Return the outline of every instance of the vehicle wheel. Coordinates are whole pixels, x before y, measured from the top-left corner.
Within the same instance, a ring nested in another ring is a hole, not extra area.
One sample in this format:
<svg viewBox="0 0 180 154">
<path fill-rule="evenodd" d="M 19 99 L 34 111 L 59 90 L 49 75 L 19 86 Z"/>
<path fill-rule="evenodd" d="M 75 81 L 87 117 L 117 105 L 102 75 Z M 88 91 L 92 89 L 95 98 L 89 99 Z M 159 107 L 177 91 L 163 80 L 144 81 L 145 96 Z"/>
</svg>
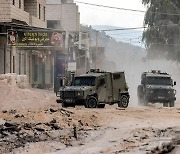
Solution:
<svg viewBox="0 0 180 154">
<path fill-rule="evenodd" d="M 90 97 L 87 101 L 87 107 L 90 108 L 96 108 L 97 106 L 97 101 L 95 97 Z"/>
<path fill-rule="evenodd" d="M 140 106 L 144 105 L 143 104 L 142 98 L 138 97 L 138 105 Z"/>
<path fill-rule="evenodd" d="M 166 101 L 164 104 L 163 102 L 163 107 L 168 107 L 168 103 Z"/>
<path fill-rule="evenodd" d="M 143 104 L 143 89 L 142 85 L 139 85 L 137 90 L 138 104 L 140 106 L 144 105 Z"/>
<path fill-rule="evenodd" d="M 84 104 L 84 107 L 87 108 L 88 108 L 87 100 Z"/>
<path fill-rule="evenodd" d="M 69 106 L 74 107 L 75 107 L 75 104 L 73 103 Z"/>
<path fill-rule="evenodd" d="M 142 105 L 144 106 L 148 106 L 148 101 L 145 95 L 144 94 L 142 98 L 141 102 L 142 100 Z"/>
<path fill-rule="evenodd" d="M 169 107 L 174 107 L 174 100 L 173 102 L 169 102 Z"/>
<path fill-rule="evenodd" d="M 144 106 L 148 106 L 148 101 L 144 95 L 143 104 Z"/>
<path fill-rule="evenodd" d="M 62 102 L 62 107 L 66 108 L 67 106 L 68 108 L 68 104 L 64 102 Z"/>
<path fill-rule="evenodd" d="M 98 108 L 105 108 L 105 104 L 98 104 Z"/>
<path fill-rule="evenodd" d="M 118 107 L 127 108 L 128 106 L 129 101 L 129 97 L 125 95 L 122 95 L 119 102 L 118 103 Z"/>
</svg>

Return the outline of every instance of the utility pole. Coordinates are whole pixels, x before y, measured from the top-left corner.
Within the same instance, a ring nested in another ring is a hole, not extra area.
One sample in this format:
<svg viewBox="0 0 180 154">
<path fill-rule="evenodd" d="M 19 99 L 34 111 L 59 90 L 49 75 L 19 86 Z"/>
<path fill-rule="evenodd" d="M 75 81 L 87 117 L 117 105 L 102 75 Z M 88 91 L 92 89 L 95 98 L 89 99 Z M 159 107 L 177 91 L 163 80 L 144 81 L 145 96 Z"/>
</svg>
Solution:
<svg viewBox="0 0 180 154">
<path fill-rule="evenodd" d="M 98 31 L 96 31 L 96 47 L 95 60 L 96 60 L 95 63 L 95 67 L 97 70 L 97 63 L 98 51 Z"/>
</svg>

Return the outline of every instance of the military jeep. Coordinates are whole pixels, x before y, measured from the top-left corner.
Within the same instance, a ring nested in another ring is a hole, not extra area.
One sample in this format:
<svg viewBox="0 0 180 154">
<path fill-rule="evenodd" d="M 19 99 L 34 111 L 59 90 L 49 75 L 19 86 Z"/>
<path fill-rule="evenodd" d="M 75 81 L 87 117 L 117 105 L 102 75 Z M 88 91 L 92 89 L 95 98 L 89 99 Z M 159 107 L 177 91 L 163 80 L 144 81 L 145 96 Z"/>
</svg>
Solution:
<svg viewBox="0 0 180 154">
<path fill-rule="evenodd" d="M 147 106 L 149 102 L 150 103 L 163 103 L 163 106 L 166 107 L 174 107 L 174 103 L 176 99 L 175 94 L 176 96 L 176 90 L 172 87 L 177 84 L 176 83 L 175 81 L 173 84 L 173 81 L 171 77 L 168 73 L 161 73 L 161 71 L 154 70 L 150 72 L 146 72 L 142 73 L 141 78 L 141 85 L 139 85 L 137 90 L 138 100 L 139 105 L 142 105 Z"/>
<path fill-rule="evenodd" d="M 58 98 L 56 103 L 62 103 L 62 107 L 74 106 L 79 103 L 83 104 L 86 108 L 97 108 L 95 107 L 104 108 L 106 103 L 112 105 L 116 103 L 117 103 L 119 107 L 126 108 L 128 107 L 129 99 L 129 94 L 128 89 L 125 78 L 124 72 L 117 72 L 113 73 L 109 72 L 103 72 L 95 69 L 90 71 L 85 74 L 78 76 L 75 77 L 71 85 L 72 86 L 67 86 L 60 88 L 58 92 L 56 93 Z"/>
</svg>

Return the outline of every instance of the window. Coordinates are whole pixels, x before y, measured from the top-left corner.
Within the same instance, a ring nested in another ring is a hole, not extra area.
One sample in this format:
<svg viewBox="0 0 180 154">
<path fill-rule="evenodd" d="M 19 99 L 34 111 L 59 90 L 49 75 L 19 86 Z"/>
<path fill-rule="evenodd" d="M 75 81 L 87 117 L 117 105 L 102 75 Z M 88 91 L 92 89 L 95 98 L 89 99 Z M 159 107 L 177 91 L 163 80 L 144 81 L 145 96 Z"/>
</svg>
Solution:
<svg viewBox="0 0 180 154">
<path fill-rule="evenodd" d="M 60 26 L 60 21 L 56 20 L 47 20 L 47 27 L 49 28 L 58 29 Z"/>
<path fill-rule="evenodd" d="M 44 8 L 44 22 L 46 19 L 46 15 L 45 12 L 46 14 L 45 10 L 45 6 Z"/>
<path fill-rule="evenodd" d="M 76 77 L 74 81 L 74 86 L 94 86 L 95 84 L 95 77 Z"/>
<path fill-rule="evenodd" d="M 103 78 L 99 80 L 99 87 L 103 86 L 105 83 L 105 78 Z"/>
<path fill-rule="evenodd" d="M 13 5 L 15 5 L 15 0 L 13 0 Z"/>
<path fill-rule="evenodd" d="M 41 5 L 39 3 L 39 19 L 41 19 Z"/>
<path fill-rule="evenodd" d="M 113 79 L 115 80 L 121 78 L 121 76 L 118 72 L 117 74 L 113 74 Z"/>
<path fill-rule="evenodd" d="M 171 78 L 169 77 L 160 77 L 154 76 L 156 77 L 152 76 L 150 76 L 146 78 L 146 83 L 150 85 L 167 85 L 171 86 L 172 84 Z"/>
<path fill-rule="evenodd" d="M 21 0 L 19 0 L 19 8 L 21 8 Z"/>
</svg>

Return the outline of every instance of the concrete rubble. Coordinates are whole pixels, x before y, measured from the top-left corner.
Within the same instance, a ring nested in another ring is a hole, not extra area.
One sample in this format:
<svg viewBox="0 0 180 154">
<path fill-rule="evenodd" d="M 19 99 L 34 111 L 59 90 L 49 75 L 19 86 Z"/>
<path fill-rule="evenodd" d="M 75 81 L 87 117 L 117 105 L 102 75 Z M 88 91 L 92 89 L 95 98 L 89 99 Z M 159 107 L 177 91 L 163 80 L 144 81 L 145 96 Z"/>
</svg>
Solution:
<svg viewBox="0 0 180 154">
<path fill-rule="evenodd" d="M 104 154 L 109 153 L 115 154 L 122 153 L 160 153 L 178 150 L 176 145 L 179 145 L 179 134 L 180 126 L 179 122 L 180 116 L 179 112 L 180 108 L 178 105 L 174 108 L 164 108 L 156 106 L 140 107 L 130 107 L 126 109 L 120 109 L 115 106 L 109 106 L 107 105 L 105 109 L 88 109 L 83 106 L 78 106 L 75 108 L 61 108 L 59 104 L 56 103 L 56 95 L 51 91 L 27 88 L 19 88 L 18 81 L 26 82 L 25 77 L 18 77 L 14 75 L 1 76 L 0 81 L 0 153 L 31 154 L 45 153 L 62 154 L 66 153 L 77 154 L 80 150 L 83 153 L 100 153 Z"/>
<path fill-rule="evenodd" d="M 17 87 L 16 86 L 22 89 L 28 88 L 29 86 L 28 80 L 26 75 L 18 75 L 14 73 L 9 73 L 5 74 L 1 74 L 0 77 L 1 82 L 7 83 L 8 84 L 13 87 Z"/>
</svg>

